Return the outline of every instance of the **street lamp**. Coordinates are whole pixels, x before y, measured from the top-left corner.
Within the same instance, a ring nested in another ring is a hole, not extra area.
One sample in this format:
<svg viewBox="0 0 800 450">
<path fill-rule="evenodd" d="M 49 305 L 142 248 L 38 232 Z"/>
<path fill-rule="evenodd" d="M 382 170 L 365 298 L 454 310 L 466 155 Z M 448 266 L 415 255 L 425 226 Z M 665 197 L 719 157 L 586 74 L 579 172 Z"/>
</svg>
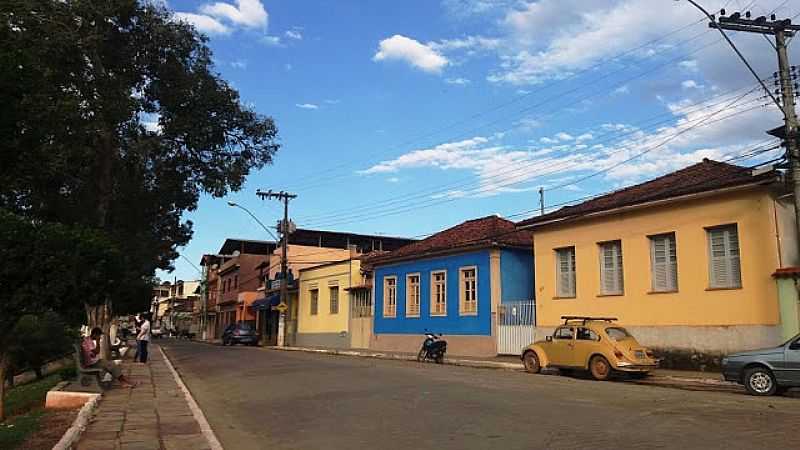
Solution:
<svg viewBox="0 0 800 450">
<path fill-rule="evenodd" d="M 232 201 L 228 201 L 227 203 L 230 207 L 234 207 L 242 209 L 244 211 L 252 217 L 267 233 L 269 233 L 276 242 L 279 240 L 270 229 L 263 224 L 255 215 L 246 208 Z"/>
</svg>

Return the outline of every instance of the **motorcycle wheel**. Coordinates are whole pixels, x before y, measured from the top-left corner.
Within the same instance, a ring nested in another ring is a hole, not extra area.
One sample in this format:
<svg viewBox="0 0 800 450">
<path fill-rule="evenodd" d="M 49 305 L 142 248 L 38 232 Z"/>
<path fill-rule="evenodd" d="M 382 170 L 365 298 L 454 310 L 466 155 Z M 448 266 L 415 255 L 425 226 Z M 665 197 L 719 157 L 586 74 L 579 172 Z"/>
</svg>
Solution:
<svg viewBox="0 0 800 450">
<path fill-rule="evenodd" d="M 424 362 L 425 358 L 426 358 L 427 354 L 426 350 L 423 348 L 422 350 L 421 348 L 417 356 L 417 361 L 420 362 Z"/>
<path fill-rule="evenodd" d="M 436 356 L 435 361 L 438 364 L 443 364 L 444 360 L 444 354 L 442 353 L 440 353 Z"/>
</svg>

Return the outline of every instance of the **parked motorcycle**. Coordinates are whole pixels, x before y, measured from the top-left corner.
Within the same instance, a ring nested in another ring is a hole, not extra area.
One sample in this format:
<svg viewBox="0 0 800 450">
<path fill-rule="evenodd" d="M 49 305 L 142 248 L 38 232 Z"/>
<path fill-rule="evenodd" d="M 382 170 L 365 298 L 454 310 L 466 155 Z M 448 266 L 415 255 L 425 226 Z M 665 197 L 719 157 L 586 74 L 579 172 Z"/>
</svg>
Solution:
<svg viewBox="0 0 800 450">
<path fill-rule="evenodd" d="M 418 354 L 417 359 L 420 363 L 426 360 L 432 360 L 439 364 L 443 363 L 447 348 L 447 342 L 443 340 L 441 334 L 437 335 L 430 332 L 425 333 L 426 338 Z"/>
</svg>

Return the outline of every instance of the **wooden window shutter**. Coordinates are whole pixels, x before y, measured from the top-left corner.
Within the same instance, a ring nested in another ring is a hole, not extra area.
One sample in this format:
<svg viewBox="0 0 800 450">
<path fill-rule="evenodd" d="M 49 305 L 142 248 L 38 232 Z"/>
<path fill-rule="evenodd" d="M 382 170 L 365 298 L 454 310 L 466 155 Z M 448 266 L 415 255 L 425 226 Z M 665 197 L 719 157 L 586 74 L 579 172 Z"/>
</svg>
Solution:
<svg viewBox="0 0 800 450">
<path fill-rule="evenodd" d="M 575 264 L 575 247 L 571 247 L 557 250 L 558 291 L 556 296 L 563 297 L 574 297 L 576 294 L 576 282 L 575 273 L 576 269 Z"/>
<path fill-rule="evenodd" d="M 710 266 L 710 287 L 715 288 L 735 288 L 741 286 L 741 273 L 739 249 L 738 235 L 738 231 L 735 225 L 709 229 L 708 231 Z"/>
<path fill-rule="evenodd" d="M 600 244 L 601 270 L 601 290 L 602 294 L 609 295 L 622 294 L 624 290 L 621 241 L 613 241 Z"/>
<path fill-rule="evenodd" d="M 650 237 L 651 239 L 652 290 L 656 292 L 668 292 L 677 290 L 677 271 L 676 244 L 674 233 Z"/>
</svg>

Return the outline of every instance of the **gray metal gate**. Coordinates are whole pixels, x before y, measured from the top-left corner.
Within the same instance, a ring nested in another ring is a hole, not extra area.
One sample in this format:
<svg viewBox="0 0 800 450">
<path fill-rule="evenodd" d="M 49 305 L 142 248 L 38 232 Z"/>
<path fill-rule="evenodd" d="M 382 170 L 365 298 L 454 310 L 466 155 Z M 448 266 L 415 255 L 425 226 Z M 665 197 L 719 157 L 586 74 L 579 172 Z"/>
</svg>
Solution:
<svg viewBox="0 0 800 450">
<path fill-rule="evenodd" d="M 498 340 L 498 353 L 506 355 L 519 355 L 523 349 L 533 341 L 536 322 L 536 316 L 535 301 L 531 300 L 524 300 L 526 301 L 506 302 L 500 304 L 498 314 L 497 338 Z"/>
</svg>

